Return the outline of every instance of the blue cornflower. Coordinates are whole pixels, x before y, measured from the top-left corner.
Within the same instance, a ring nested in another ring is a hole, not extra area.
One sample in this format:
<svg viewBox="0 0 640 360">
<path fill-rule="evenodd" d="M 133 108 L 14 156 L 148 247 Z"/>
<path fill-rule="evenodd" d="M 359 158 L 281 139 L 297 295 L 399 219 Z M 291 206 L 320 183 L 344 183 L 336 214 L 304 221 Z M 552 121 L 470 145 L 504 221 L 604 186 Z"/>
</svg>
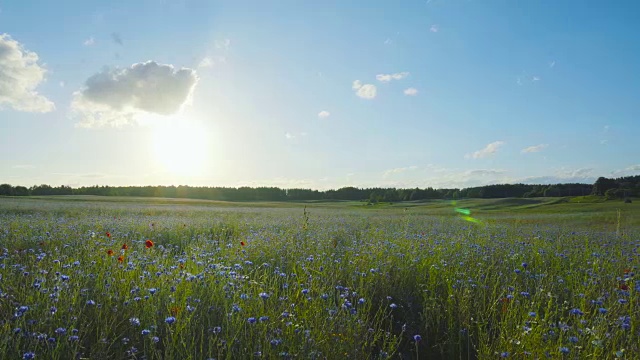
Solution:
<svg viewBox="0 0 640 360">
<path fill-rule="evenodd" d="M 96 304 L 94 300 L 89 300 L 85 303 L 88 305 L 91 305 L 92 306 Z"/>
<path fill-rule="evenodd" d="M 139 318 L 134 317 L 129 319 L 131 325 L 136 326 L 140 326 L 140 322 Z"/>
<path fill-rule="evenodd" d="M 309 289 L 304 289 L 301 291 L 303 295 L 305 295 L 309 293 Z"/>
<path fill-rule="evenodd" d="M 145 336 L 149 334 L 150 334 L 150 330 L 146 329 L 143 329 L 141 332 L 142 335 Z"/>
<path fill-rule="evenodd" d="M 562 354 L 569 354 L 570 351 L 569 348 L 565 347 L 560 347 L 559 350 Z"/>
<path fill-rule="evenodd" d="M 584 314 L 580 309 L 575 308 L 570 310 L 570 314 L 580 316 Z"/>
<path fill-rule="evenodd" d="M 269 320 L 269 317 L 267 316 L 261 316 L 259 319 L 260 322 L 264 322 Z"/>
<path fill-rule="evenodd" d="M 165 322 L 170 325 L 174 323 L 175 323 L 176 319 L 176 318 L 172 316 L 165 318 Z"/>
<path fill-rule="evenodd" d="M 71 335 L 73 336 L 69 336 L 68 340 L 72 342 L 80 340 L 78 339 L 80 338 L 76 335 Z"/>
<path fill-rule="evenodd" d="M 262 292 L 258 295 L 263 299 L 265 299 L 269 298 L 269 296 L 266 292 Z"/>
<path fill-rule="evenodd" d="M 160 340 L 160 338 L 156 336 L 155 335 L 152 339 L 152 340 L 154 343 L 158 343 Z"/>
<path fill-rule="evenodd" d="M 255 317 L 251 317 L 247 319 L 248 323 L 253 324 L 256 322 L 256 318 Z"/>
<path fill-rule="evenodd" d="M 395 303 L 391 303 L 393 304 L 390 304 L 390 308 L 394 309 L 398 307 L 397 306 Z"/>
<path fill-rule="evenodd" d="M 358 304 L 361 305 L 365 303 L 365 299 L 363 298 L 361 298 L 358 300 Z"/>
<path fill-rule="evenodd" d="M 500 356 L 502 357 L 500 358 L 507 358 L 509 356 L 509 352 L 502 352 Z"/>
<path fill-rule="evenodd" d="M 421 335 L 416 334 L 416 335 L 413 336 L 414 341 L 417 342 L 421 341 L 422 339 Z"/>
<path fill-rule="evenodd" d="M 536 312 L 529 312 L 528 316 L 529 315 L 531 317 L 535 317 L 537 316 Z"/>
<path fill-rule="evenodd" d="M 605 308 L 600 308 L 598 309 L 599 313 L 604 314 L 606 314 L 608 310 Z"/>
<path fill-rule="evenodd" d="M 222 330 L 220 326 L 217 326 L 213 328 L 212 327 L 211 332 L 215 334 L 219 334 L 221 331 Z"/>
<path fill-rule="evenodd" d="M 276 346 L 281 344 L 282 342 L 282 340 L 278 339 L 273 339 L 270 341 L 271 345 Z"/>
<path fill-rule="evenodd" d="M 35 358 L 35 353 L 33 352 L 27 352 L 23 354 L 23 360 L 30 360 Z"/>
<path fill-rule="evenodd" d="M 575 343 L 574 344 L 578 342 L 580 340 L 575 336 L 571 336 L 570 338 L 569 336 L 569 340 L 571 343 Z"/>
<path fill-rule="evenodd" d="M 65 334 L 67 330 L 65 328 L 59 327 L 61 328 L 57 328 L 54 332 L 59 335 L 63 335 Z"/>
</svg>

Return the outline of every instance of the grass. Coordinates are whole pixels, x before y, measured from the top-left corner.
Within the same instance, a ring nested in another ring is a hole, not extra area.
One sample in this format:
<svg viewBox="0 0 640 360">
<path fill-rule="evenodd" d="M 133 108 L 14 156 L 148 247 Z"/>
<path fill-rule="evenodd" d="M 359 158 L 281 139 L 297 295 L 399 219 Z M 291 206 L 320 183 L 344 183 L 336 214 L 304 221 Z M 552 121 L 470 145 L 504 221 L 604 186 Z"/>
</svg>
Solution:
<svg viewBox="0 0 640 360">
<path fill-rule="evenodd" d="M 635 279 L 638 263 L 639 205 L 619 202 L 579 203 L 557 199 L 462 200 L 368 206 L 356 202 L 260 204 L 167 199 L 50 197 L 25 199 L 0 198 L 0 352 L 7 358 L 21 358 L 31 352 L 43 359 L 89 358 L 94 359 L 236 359 L 251 358 L 368 359 L 391 358 L 462 359 L 527 358 L 634 358 L 639 352 L 639 284 Z M 454 211 L 455 207 L 470 209 L 471 223 Z M 145 240 L 154 241 L 148 249 Z"/>
</svg>

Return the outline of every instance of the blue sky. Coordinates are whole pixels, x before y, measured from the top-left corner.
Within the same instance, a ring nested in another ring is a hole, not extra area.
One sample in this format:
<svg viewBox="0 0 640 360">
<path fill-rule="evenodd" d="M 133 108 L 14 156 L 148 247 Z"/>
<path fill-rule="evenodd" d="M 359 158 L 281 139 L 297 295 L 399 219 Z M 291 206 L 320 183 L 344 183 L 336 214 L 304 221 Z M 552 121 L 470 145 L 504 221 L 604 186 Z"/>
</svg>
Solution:
<svg viewBox="0 0 640 360">
<path fill-rule="evenodd" d="M 38 1 L 0 1 L 0 99 L 0 183 L 71 185 L 209 185 L 213 186 L 270 185 L 289 187 L 333 188 L 345 186 L 460 187 L 509 182 L 545 183 L 594 181 L 598 176 L 640 175 L 640 40 L 640 24 L 635 19 L 640 3 L 629 1 L 618 2 L 433 0 L 429 1 L 192 1 L 68 1 L 48 4 Z"/>
</svg>

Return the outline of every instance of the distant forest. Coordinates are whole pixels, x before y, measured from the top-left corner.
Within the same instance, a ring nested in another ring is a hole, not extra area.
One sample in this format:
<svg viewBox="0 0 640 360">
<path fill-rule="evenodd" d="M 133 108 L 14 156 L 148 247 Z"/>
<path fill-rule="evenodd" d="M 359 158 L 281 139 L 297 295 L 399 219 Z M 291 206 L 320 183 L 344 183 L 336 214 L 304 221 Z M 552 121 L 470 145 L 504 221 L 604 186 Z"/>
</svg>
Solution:
<svg viewBox="0 0 640 360">
<path fill-rule="evenodd" d="M 5 184 L 0 185 L 0 196 L 80 195 L 148 197 L 181 198 L 233 201 L 295 201 L 318 200 L 339 200 L 368 201 L 372 203 L 385 202 L 411 201 L 435 199 L 492 198 L 518 197 L 516 198 L 579 196 L 594 195 L 605 196 L 610 199 L 636 197 L 640 197 L 640 175 L 617 178 L 598 178 L 594 184 L 583 184 L 577 183 L 546 185 L 512 184 L 502 184 L 456 189 L 415 188 L 411 189 L 385 188 L 366 188 L 344 187 L 336 190 L 282 189 L 275 187 L 204 187 L 182 186 L 94 186 L 75 188 L 67 186 L 54 187 L 46 185 L 28 187 Z"/>
</svg>

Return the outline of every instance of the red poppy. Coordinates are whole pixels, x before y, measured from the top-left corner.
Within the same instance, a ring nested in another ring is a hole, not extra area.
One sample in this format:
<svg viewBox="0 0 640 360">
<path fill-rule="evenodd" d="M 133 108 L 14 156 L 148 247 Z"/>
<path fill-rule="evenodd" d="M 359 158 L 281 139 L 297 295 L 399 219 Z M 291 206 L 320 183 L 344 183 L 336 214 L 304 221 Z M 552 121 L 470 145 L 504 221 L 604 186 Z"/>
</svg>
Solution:
<svg viewBox="0 0 640 360">
<path fill-rule="evenodd" d="M 146 248 L 150 248 L 154 246 L 154 244 L 152 240 L 146 240 L 145 242 L 145 246 Z"/>
<path fill-rule="evenodd" d="M 111 233 L 110 232 L 106 232 L 106 234 L 105 235 L 109 238 L 111 238 Z"/>
<path fill-rule="evenodd" d="M 629 288 L 627 284 L 625 283 L 620 283 L 619 285 L 619 289 L 626 291 L 630 289 Z"/>
<path fill-rule="evenodd" d="M 114 255 L 114 251 L 110 249 L 107 251 L 108 256 L 112 256 Z"/>
<path fill-rule="evenodd" d="M 244 241 L 242 241 L 240 242 L 241 246 L 245 246 L 246 245 Z"/>
<path fill-rule="evenodd" d="M 126 250 L 128 249 L 128 245 L 125 243 L 124 243 L 121 248 L 121 249 Z"/>
<path fill-rule="evenodd" d="M 122 255 L 120 255 L 117 260 L 120 262 L 123 262 L 124 260 L 124 256 Z"/>
</svg>

